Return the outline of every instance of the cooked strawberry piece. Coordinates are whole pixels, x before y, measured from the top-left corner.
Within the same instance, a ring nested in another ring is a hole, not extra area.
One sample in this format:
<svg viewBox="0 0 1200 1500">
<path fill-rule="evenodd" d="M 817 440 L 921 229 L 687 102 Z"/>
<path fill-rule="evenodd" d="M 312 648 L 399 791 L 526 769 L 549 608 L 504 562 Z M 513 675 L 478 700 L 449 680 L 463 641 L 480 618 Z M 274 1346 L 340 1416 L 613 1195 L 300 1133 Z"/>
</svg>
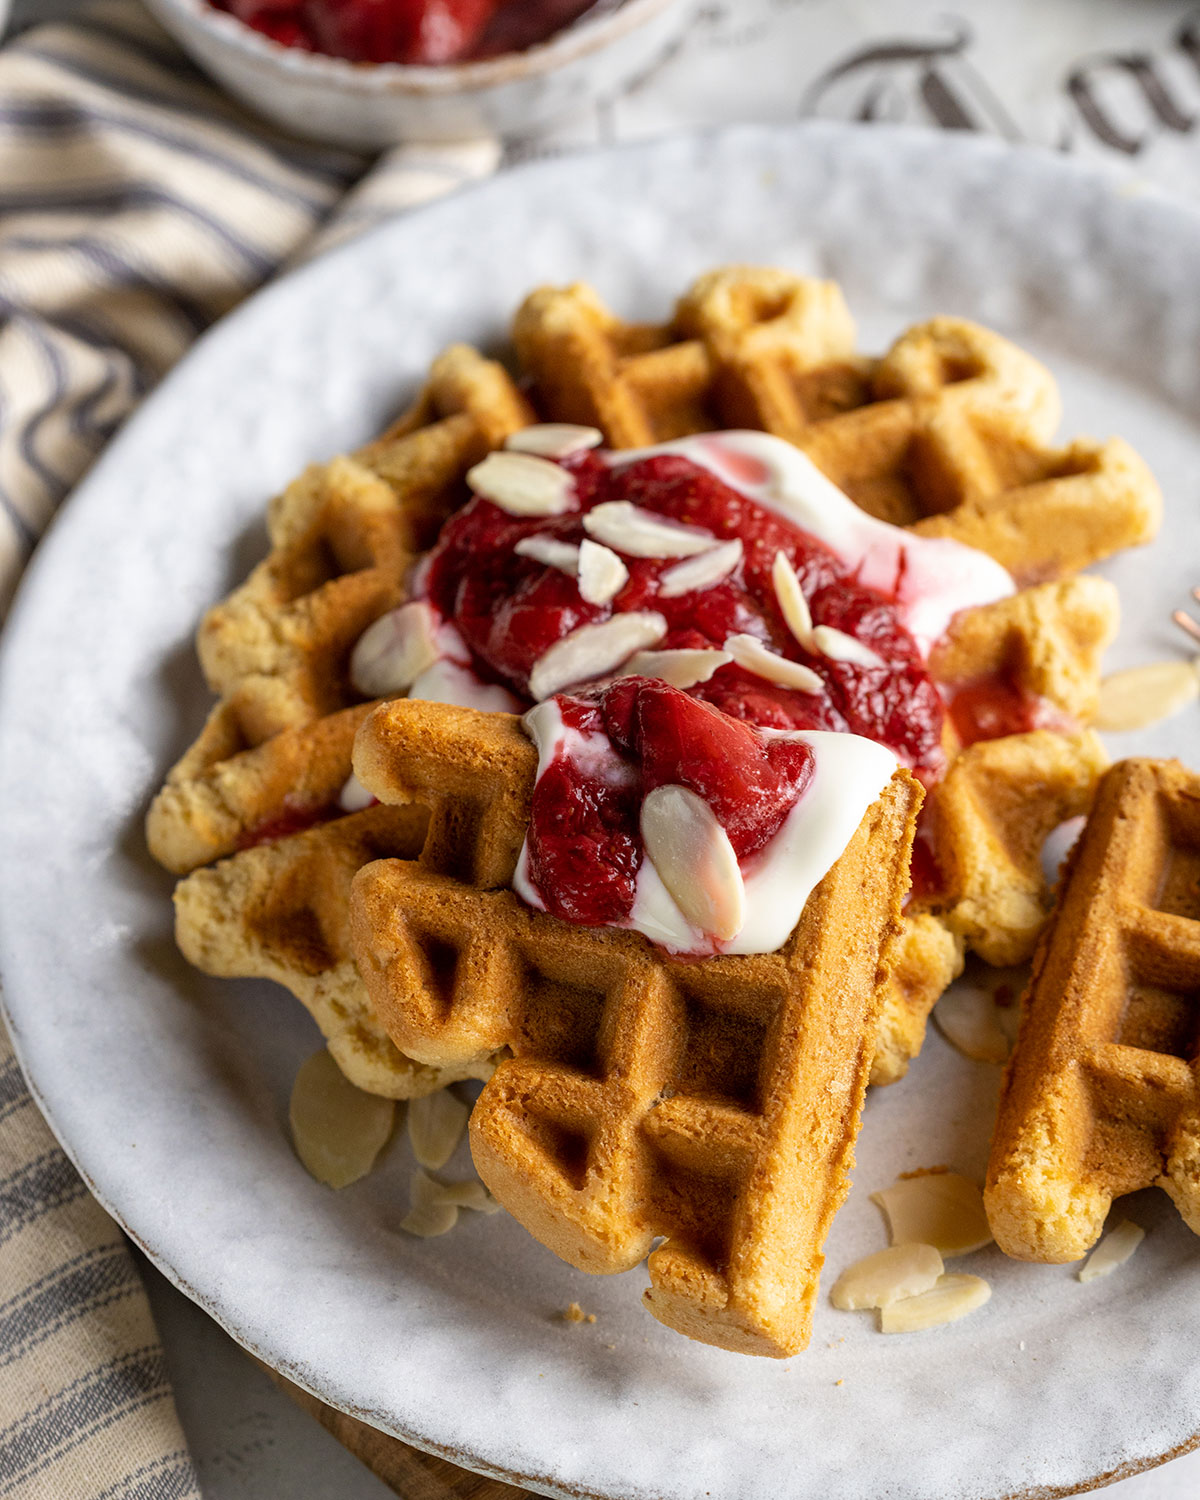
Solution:
<svg viewBox="0 0 1200 1500">
<path fill-rule="evenodd" d="M 606 726 L 615 743 L 640 762 L 644 794 L 661 785 L 683 785 L 705 800 L 723 827 L 740 859 L 762 847 L 777 831 L 813 773 L 813 754 L 802 742 L 766 740 L 751 727 L 658 680 L 632 678 L 608 691 L 603 700 Z"/>
</svg>

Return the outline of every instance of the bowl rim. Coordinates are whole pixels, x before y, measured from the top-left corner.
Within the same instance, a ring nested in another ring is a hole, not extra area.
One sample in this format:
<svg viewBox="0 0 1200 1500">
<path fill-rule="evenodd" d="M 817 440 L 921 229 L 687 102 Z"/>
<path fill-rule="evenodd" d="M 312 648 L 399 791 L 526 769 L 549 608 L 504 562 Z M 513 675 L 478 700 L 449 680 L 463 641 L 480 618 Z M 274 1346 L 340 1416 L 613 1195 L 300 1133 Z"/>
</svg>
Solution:
<svg viewBox="0 0 1200 1500">
<path fill-rule="evenodd" d="M 608 46 L 683 0 L 623 0 L 615 9 L 590 18 L 587 14 L 526 50 L 470 62 L 432 65 L 361 63 L 283 45 L 205 0 L 151 0 L 152 9 L 172 13 L 185 23 L 198 27 L 229 49 L 240 51 L 246 59 L 267 64 L 307 83 L 320 83 L 354 93 L 400 90 L 423 96 L 438 96 L 491 87 L 519 79 L 541 76 Z"/>
</svg>

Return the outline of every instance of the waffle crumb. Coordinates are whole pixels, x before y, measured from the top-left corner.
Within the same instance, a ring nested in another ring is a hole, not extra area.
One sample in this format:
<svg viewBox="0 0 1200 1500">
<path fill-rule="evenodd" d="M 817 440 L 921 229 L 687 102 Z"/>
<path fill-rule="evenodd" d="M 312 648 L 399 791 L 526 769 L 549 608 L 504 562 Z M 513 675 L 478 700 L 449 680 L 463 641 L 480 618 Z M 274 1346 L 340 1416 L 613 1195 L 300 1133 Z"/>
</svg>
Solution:
<svg viewBox="0 0 1200 1500">
<path fill-rule="evenodd" d="M 576 1301 L 571 1303 L 561 1314 L 562 1320 L 568 1323 L 577 1324 L 584 1323 L 595 1324 L 597 1320 L 595 1313 L 585 1314 L 580 1304 Z"/>
</svg>

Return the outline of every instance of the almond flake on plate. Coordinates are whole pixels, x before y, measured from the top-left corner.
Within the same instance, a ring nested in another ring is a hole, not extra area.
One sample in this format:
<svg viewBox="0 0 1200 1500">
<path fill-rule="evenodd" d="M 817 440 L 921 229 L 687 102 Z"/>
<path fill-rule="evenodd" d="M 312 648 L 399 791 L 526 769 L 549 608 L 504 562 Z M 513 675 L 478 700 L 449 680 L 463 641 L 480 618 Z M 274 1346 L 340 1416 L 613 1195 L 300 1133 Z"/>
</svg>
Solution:
<svg viewBox="0 0 1200 1500">
<path fill-rule="evenodd" d="M 358 639 L 350 657 L 350 678 L 356 689 L 368 698 L 383 698 L 406 692 L 417 678 L 438 659 L 439 652 L 435 637 L 436 623 L 431 605 L 416 600 L 391 610 L 372 623 Z"/>
<path fill-rule="evenodd" d="M 652 612 L 630 612 L 616 615 L 603 622 L 581 626 L 548 648 L 535 664 L 530 674 L 529 693 L 537 701 L 542 701 L 570 686 L 615 672 L 634 652 L 652 647 L 667 633 L 667 623 L 662 615 Z"/>
<path fill-rule="evenodd" d="M 639 823 L 647 856 L 686 919 L 702 931 L 724 941 L 734 938 L 745 923 L 745 886 L 737 858 L 727 834 L 706 802 L 691 790 L 676 784 L 654 788 L 643 801 Z"/>
<path fill-rule="evenodd" d="M 949 989 L 938 1001 L 932 1015 L 943 1036 L 964 1056 L 974 1061 L 997 1064 L 1007 1061 L 1010 1051 L 1010 1040 L 1002 1025 L 998 1008 L 990 992 L 971 987 Z"/>
<path fill-rule="evenodd" d="M 1171 660 L 1122 671 L 1105 678 L 1101 683 L 1093 727 L 1110 731 L 1132 730 L 1146 727 L 1177 713 L 1200 696 L 1200 674 L 1195 661 Z"/>
<path fill-rule="evenodd" d="M 987 1222 L 980 1190 L 974 1182 L 954 1172 L 925 1172 L 915 1176 L 901 1178 L 890 1187 L 869 1196 L 886 1215 L 893 1245 L 916 1242 L 934 1245 L 944 1257 L 964 1255 L 991 1243 L 993 1237 Z"/>
<path fill-rule="evenodd" d="M 473 1178 L 462 1181 L 436 1185 L 438 1191 L 433 1201 L 489 1215 L 499 1212 L 503 1205 L 493 1197 L 479 1178 Z"/>
<path fill-rule="evenodd" d="M 563 423 L 535 424 L 510 434 L 505 443 L 506 450 L 537 455 L 549 458 L 563 458 L 602 445 L 604 435 L 596 427 Z"/>
<path fill-rule="evenodd" d="M 880 1328 L 883 1333 L 900 1333 L 918 1331 L 956 1321 L 987 1302 L 991 1294 L 990 1285 L 980 1277 L 961 1273 L 949 1273 L 941 1276 L 933 1287 L 929 1290 L 893 1303 L 880 1311 Z"/>
<path fill-rule="evenodd" d="M 716 538 L 710 533 L 670 520 L 627 501 L 609 501 L 597 505 L 584 515 L 583 522 L 586 532 L 596 540 L 629 556 L 657 559 L 692 556 L 709 551 L 716 546 Z"/>
<path fill-rule="evenodd" d="M 1077 1273 L 1078 1281 L 1085 1283 L 1106 1276 L 1123 1264 L 1134 1254 L 1146 1232 L 1132 1221 L 1122 1220 L 1104 1236 Z"/>
<path fill-rule="evenodd" d="M 864 667 L 882 667 L 886 663 L 876 652 L 850 635 L 833 627 L 821 625 L 813 628 L 811 636 L 813 647 L 822 654 L 834 660 Z"/>
<path fill-rule="evenodd" d="M 448 1090 L 444 1088 L 424 1097 L 411 1100 L 408 1106 L 408 1134 L 415 1158 L 421 1167 L 434 1169 L 442 1168 L 454 1153 L 465 1131 L 471 1109 Z"/>
<path fill-rule="evenodd" d="M 527 557 L 573 576 L 578 573 L 580 560 L 580 549 L 577 545 L 546 535 L 536 534 L 519 540 L 514 549 L 517 555 Z"/>
<path fill-rule="evenodd" d="M 771 651 L 757 638 L 748 634 L 735 634 L 725 641 L 725 649 L 737 664 L 746 671 L 782 686 L 810 694 L 819 694 L 825 691 L 824 683 L 820 676 L 809 668 Z"/>
<path fill-rule="evenodd" d="M 520 517 L 559 515 L 570 509 L 574 493 L 574 482 L 570 474 L 555 463 L 528 453 L 498 451 L 491 453 L 467 472 L 467 482 L 473 491 L 509 514 Z"/>
<path fill-rule="evenodd" d="M 831 1291 L 831 1301 L 837 1309 L 851 1311 L 883 1308 L 900 1299 L 914 1296 L 933 1288 L 944 1271 L 942 1257 L 932 1245 L 908 1243 L 893 1246 L 862 1258 L 842 1272 Z"/>
<path fill-rule="evenodd" d="M 399 1226 L 402 1230 L 421 1238 L 437 1237 L 450 1231 L 458 1220 L 458 1206 L 444 1199 L 442 1186 L 418 1168 L 410 1178 L 410 1210 Z"/>
<path fill-rule="evenodd" d="M 587 602 L 598 606 L 610 603 L 628 580 L 628 570 L 617 554 L 605 546 L 591 540 L 584 540 L 579 547 L 578 572 L 580 596 Z"/>
<path fill-rule="evenodd" d="M 636 675 L 659 679 L 673 686 L 683 689 L 708 681 L 720 667 L 733 661 L 729 652 L 712 649 L 675 648 L 658 651 L 640 651 L 631 656 L 622 670 L 622 676 Z"/>
<path fill-rule="evenodd" d="M 310 1056 L 297 1072 L 290 1097 L 289 1120 L 295 1149 L 303 1165 L 317 1181 L 340 1189 L 367 1175 L 391 1133 L 394 1120 L 394 1101 L 364 1092 L 347 1080 L 328 1051 L 323 1049 Z"/>
<path fill-rule="evenodd" d="M 659 579 L 659 595 L 668 598 L 679 597 L 689 592 L 709 588 L 722 580 L 738 566 L 742 559 L 744 549 L 740 539 L 735 538 L 674 566 L 664 572 Z"/>
</svg>

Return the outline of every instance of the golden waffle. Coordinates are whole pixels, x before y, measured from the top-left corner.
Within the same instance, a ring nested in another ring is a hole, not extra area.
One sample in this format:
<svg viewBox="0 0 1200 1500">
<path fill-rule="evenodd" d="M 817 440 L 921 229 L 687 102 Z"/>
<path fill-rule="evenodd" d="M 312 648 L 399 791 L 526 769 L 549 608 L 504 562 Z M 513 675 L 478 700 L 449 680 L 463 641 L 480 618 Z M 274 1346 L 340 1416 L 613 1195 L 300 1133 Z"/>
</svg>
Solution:
<svg viewBox="0 0 1200 1500">
<path fill-rule="evenodd" d="M 939 878 L 910 901 L 883 1005 L 871 1080 L 878 1085 L 898 1080 L 921 1049 L 928 1013 L 961 969 L 967 945 L 994 965 L 1018 964 L 1030 958 L 1053 900 L 1041 863 L 1041 847 L 1060 822 L 1086 812 L 1108 757 L 1092 733 L 1040 730 L 977 743 L 955 753 L 945 778 L 928 793 L 921 832 Z M 1114 587 L 1100 578 L 1080 577 L 1035 587 L 959 617 L 931 657 L 931 670 L 946 693 L 991 675 L 1043 704 L 1047 716 L 1084 723 L 1094 714 L 1101 652 L 1116 633 L 1117 605 Z"/>
<path fill-rule="evenodd" d="M 901 771 L 867 814 L 845 853 L 811 896 L 789 940 L 777 953 L 675 962 L 637 934 L 567 924 L 528 909 L 507 886 L 527 820 L 537 756 L 513 717 L 404 701 L 377 708 L 360 732 L 355 771 L 381 799 L 423 800 L 435 822 L 446 787 L 474 783 L 471 798 L 493 814 L 479 825 L 444 823 L 440 858 L 476 879 L 455 879 L 410 861 L 391 859 L 368 865 L 355 877 L 351 910 L 354 950 L 375 1008 L 403 1052 L 434 1065 L 466 1066 L 507 1045 L 513 1053 L 484 1088 L 470 1119 L 476 1169 L 497 1197 L 541 1241 L 579 1268 L 608 1274 L 635 1266 L 660 1234 L 668 1240 L 650 1256 L 646 1304 L 659 1320 L 697 1339 L 738 1351 L 784 1357 L 806 1346 L 827 1227 L 844 1194 L 869 1066 L 883 952 L 896 931 L 920 789 Z"/>
<path fill-rule="evenodd" d="M 1061 413 L 1055 382 L 1039 363 L 1002 337 L 961 319 L 939 318 L 908 330 L 878 362 L 854 356 L 854 327 L 837 286 L 773 270 L 731 266 L 700 278 L 678 305 L 673 322 L 664 326 L 623 324 L 587 286 L 539 289 L 528 298 L 514 320 L 514 339 L 523 364 L 534 378 L 534 401 L 550 419 L 595 424 L 615 448 L 640 447 L 694 432 L 733 427 L 759 428 L 794 442 L 847 494 L 870 513 L 928 535 L 955 538 L 990 554 L 1025 582 L 1061 576 L 1154 536 L 1162 509 L 1158 486 L 1139 456 L 1121 439 L 1048 447 Z"/>
<path fill-rule="evenodd" d="M 171 771 L 148 816 L 147 833 L 152 853 L 168 868 L 180 873 L 232 851 L 245 836 L 297 809 L 279 799 L 292 777 L 293 797 L 315 810 L 331 790 L 332 764 L 347 762 L 354 726 L 346 719 L 306 737 L 295 732 L 363 702 L 347 676 L 348 655 L 366 626 L 404 599 L 411 564 L 432 544 L 443 521 L 463 501 L 462 477 L 470 466 L 533 416 L 502 367 L 459 345 L 435 360 L 428 384 L 412 408 L 388 432 L 353 456 L 311 468 L 273 502 L 268 519 L 272 552 L 240 588 L 209 612 L 199 630 L 198 649 L 207 680 L 221 698 L 198 739 Z M 305 773 L 310 754 L 321 763 Z"/>
<path fill-rule="evenodd" d="M 896 1082 L 921 1048 L 928 1014 L 949 983 L 961 972 L 967 947 L 996 966 L 1016 965 L 1031 957 L 1054 900 L 1040 857 L 1045 840 L 1061 823 L 1087 812 L 1108 758 L 1097 736 L 1087 731 L 1071 734 L 1036 731 L 978 743 L 957 754 L 944 778 L 928 794 L 922 829 L 942 877 L 932 890 L 915 895 L 906 908 L 904 927 L 883 1002 L 872 1083 Z"/>
<path fill-rule="evenodd" d="M 398 1099 L 418 1097 L 465 1077 L 487 1077 L 487 1067 L 436 1069 L 419 1064 L 401 1054 L 375 1018 L 349 949 L 348 907 L 352 877 L 363 864 L 384 857 L 415 858 L 424 846 L 428 817 L 423 808 L 375 806 L 287 838 L 255 847 L 190 875 L 175 888 L 176 936 L 183 955 L 201 971 L 222 977 L 258 977 L 280 982 L 299 998 L 316 1020 L 332 1054 L 348 1080 L 366 1091 Z"/>
<path fill-rule="evenodd" d="M 147 819 L 150 848 L 167 867 L 180 874 L 331 812 L 349 771 L 352 737 L 366 709 L 346 676 L 347 653 L 366 624 L 402 599 L 408 566 L 464 495 L 460 477 L 471 463 L 534 415 L 502 368 L 460 345 L 439 358 L 415 407 L 381 438 L 352 457 L 309 470 L 271 506 L 272 555 L 201 627 L 200 648 L 207 674 L 222 698 L 198 740 L 171 772 Z M 963 324 L 954 338 L 913 330 L 882 363 L 853 355 L 854 329 L 837 287 L 783 273 L 732 269 L 700 279 L 668 328 L 623 326 L 585 289 L 535 292 L 517 317 L 516 340 L 536 380 L 536 398 L 554 415 L 592 419 L 596 412 L 571 406 L 578 385 L 605 405 L 600 420 L 614 443 L 638 442 L 733 422 L 796 436 L 867 508 L 901 517 L 940 509 L 938 469 L 922 452 L 948 453 L 965 413 L 984 411 L 993 472 L 1025 475 L 1030 434 L 1048 436 L 1057 415 L 1057 395 L 1046 371 L 1004 341 Z M 961 618 L 933 664 L 940 681 L 955 686 L 995 673 L 1073 720 L 1088 718 L 1094 701 L 1100 650 L 1115 627 L 1115 591 L 1099 580 L 1075 579 L 1037 588 Z M 913 906 L 887 1004 L 874 1077 L 898 1077 L 919 1045 L 927 1012 L 962 962 L 963 932 L 988 944 L 992 915 L 1004 913 L 1006 880 L 1027 896 L 1026 865 L 992 871 L 957 854 L 946 864 L 969 873 L 940 905 Z M 301 960 L 289 972 L 278 950 L 269 958 L 229 913 L 217 957 L 214 911 L 200 904 L 181 909 L 181 938 L 220 972 L 272 973 L 299 994 L 312 986 Z M 1067 753 L 1046 735 L 1046 767 L 1028 749 L 1002 774 L 979 775 L 960 802 L 986 830 L 988 788 L 1003 788 L 1007 807 L 1035 797 Z M 1129 539 L 1126 504 L 1093 485 L 1091 519 L 1106 551 Z M 977 391 L 950 423 L 939 417 L 930 360 L 953 392 Z M 1143 522 L 1155 512 L 1154 484 L 1135 462 L 1130 468 Z M 956 843 L 997 854 L 1022 842 L 1018 834 L 975 840 L 964 832 Z M 854 418 L 866 468 L 850 476 L 838 445 L 848 446 Z M 306 833 L 301 849 L 340 839 L 335 820 Z M 471 817 L 470 809 L 443 798 L 446 819 Z M 942 918 L 959 907 L 973 916 L 951 931 Z M 251 886 L 238 876 L 223 888 L 230 902 Z M 1040 885 L 1033 905 L 1046 908 Z"/>
<path fill-rule="evenodd" d="M 1079 1259 L 1098 1238 L 1113 1197 L 1157 1183 L 1167 1189 L 1191 1228 L 1200 1234 L 1200 1101 L 1195 1070 L 1198 1040 L 1196 997 L 1200 989 L 1200 777 L 1173 761 L 1128 760 L 1115 765 L 1102 779 L 1092 815 L 1069 860 L 1056 914 L 1038 949 L 1018 1042 L 1007 1072 L 988 1170 L 985 1202 L 994 1237 L 1005 1252 L 1018 1258 L 1055 1262 Z"/>
</svg>

